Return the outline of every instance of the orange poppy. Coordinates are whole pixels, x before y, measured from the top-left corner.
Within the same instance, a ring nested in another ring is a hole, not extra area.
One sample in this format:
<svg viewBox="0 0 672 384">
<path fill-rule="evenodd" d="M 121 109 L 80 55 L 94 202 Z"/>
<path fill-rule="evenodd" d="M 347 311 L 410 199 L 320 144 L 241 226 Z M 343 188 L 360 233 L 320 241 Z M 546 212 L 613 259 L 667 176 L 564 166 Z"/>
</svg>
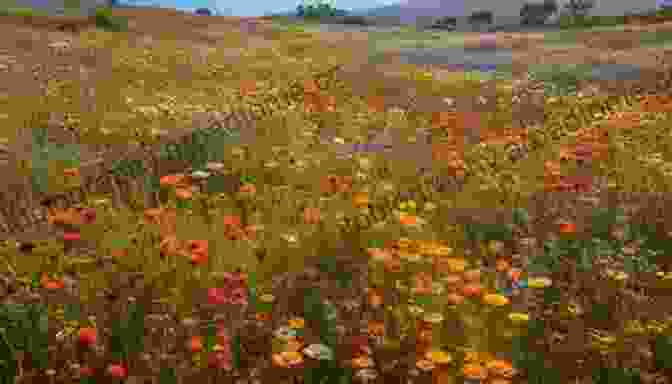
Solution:
<svg viewBox="0 0 672 384">
<path fill-rule="evenodd" d="M 321 221 L 321 212 L 319 208 L 315 207 L 307 207 L 304 209 L 303 216 L 303 220 L 305 224 L 310 224 L 308 225 L 317 224 Z"/>
<path fill-rule="evenodd" d="M 367 296 L 369 305 L 374 308 L 379 308 L 383 303 L 383 297 L 380 293 L 378 289 L 370 288 L 368 290 L 368 294 Z"/>
<path fill-rule="evenodd" d="M 79 176 L 80 174 L 79 168 L 68 168 L 63 171 L 64 176 L 71 177 Z"/>
<path fill-rule="evenodd" d="M 159 248 L 162 253 L 166 255 L 173 255 L 179 253 L 182 248 L 181 242 L 177 238 L 176 236 L 166 236 L 160 241 Z"/>
<path fill-rule="evenodd" d="M 163 208 L 149 208 L 144 211 L 143 215 L 146 223 L 157 224 L 158 224 L 160 217 L 163 212 Z"/>
<path fill-rule="evenodd" d="M 187 188 L 176 188 L 175 193 L 177 198 L 181 200 L 187 200 L 192 198 L 193 197 L 193 193 L 191 189 Z"/>
<path fill-rule="evenodd" d="M 465 378 L 475 380 L 484 380 L 487 378 L 488 374 L 487 370 L 479 364 L 465 364 L 462 369 L 462 374 Z"/>
<path fill-rule="evenodd" d="M 522 270 L 519 268 L 511 268 L 508 272 L 507 274 L 510 279 L 515 282 L 518 282 L 520 279 L 522 275 Z"/>
<path fill-rule="evenodd" d="M 496 262 L 496 270 L 499 272 L 504 272 L 510 270 L 511 266 L 510 262 L 507 260 L 502 258 L 498 258 Z"/>
<path fill-rule="evenodd" d="M 250 183 L 245 183 L 247 184 L 243 184 L 239 189 L 239 192 L 245 194 L 253 195 L 257 193 L 256 192 L 257 190 L 255 185 Z"/>
<path fill-rule="evenodd" d="M 255 92 L 256 90 L 256 82 L 251 80 L 242 80 L 239 89 L 241 93 L 241 95 L 246 96 L 251 94 Z"/>
<path fill-rule="evenodd" d="M 457 293 L 449 293 L 446 295 L 446 299 L 447 299 L 449 304 L 454 305 L 458 305 L 462 304 L 465 300 L 465 297 Z"/>
<path fill-rule="evenodd" d="M 128 255 L 128 250 L 126 249 L 114 249 L 112 250 L 111 251 L 111 256 L 115 258 L 117 258 L 124 257 Z"/>
<path fill-rule="evenodd" d="M 432 118 L 431 122 L 433 128 L 454 128 L 457 124 L 457 112 L 451 111 L 437 111 L 432 113 Z"/>
<path fill-rule="evenodd" d="M 569 222 L 564 222 L 559 225 L 559 232 L 563 234 L 573 234 L 577 232 L 577 227 L 575 223 Z"/>
<path fill-rule="evenodd" d="M 516 372 L 514 368 L 510 362 L 506 360 L 492 360 L 486 363 L 486 367 L 491 375 L 506 378 L 510 378 L 514 376 Z"/>
<path fill-rule="evenodd" d="M 187 344 L 187 348 L 190 352 L 195 353 L 197 353 L 203 350 L 203 346 L 204 346 L 203 342 L 202 337 L 198 336 L 193 336 L 188 340 Z"/>
<path fill-rule="evenodd" d="M 160 186 L 166 187 L 171 186 L 175 186 L 179 184 L 184 182 L 186 178 L 187 177 L 183 174 L 177 173 L 179 174 L 173 174 L 164 176 L 160 178 Z"/>
<path fill-rule="evenodd" d="M 469 270 L 468 270 L 463 273 L 463 277 L 466 282 L 469 282 L 474 283 L 480 281 L 482 274 L 481 270 L 479 269 L 471 269 Z"/>
<path fill-rule="evenodd" d="M 418 222 L 418 218 L 416 215 L 402 214 L 399 218 L 400 224 L 404 225 L 405 226 L 409 226 L 416 225 Z"/>
<path fill-rule="evenodd" d="M 309 94 L 313 94 L 319 92 L 319 88 L 318 85 L 314 79 L 307 79 L 303 81 L 303 84 L 304 92 Z"/>
<path fill-rule="evenodd" d="M 467 297 L 474 297 L 482 295 L 483 287 L 481 284 L 475 283 L 470 283 L 463 286 L 462 291 L 463 295 Z"/>
<path fill-rule="evenodd" d="M 232 215 L 225 215 L 223 218 L 223 224 L 227 227 L 236 226 L 240 226 L 241 224 L 241 220 L 240 216 Z"/>
<path fill-rule="evenodd" d="M 66 209 L 56 208 L 51 208 L 47 216 L 48 223 L 52 225 L 81 225 L 82 223 L 81 216 L 76 209 L 71 207 Z"/>
<path fill-rule="evenodd" d="M 427 291 L 431 292 L 432 284 L 432 275 L 426 272 L 422 271 L 415 274 L 412 279 L 413 281 L 413 286 L 412 291 Z"/>
<path fill-rule="evenodd" d="M 369 108 L 372 112 L 384 112 L 385 110 L 385 106 L 384 99 L 382 96 L 378 95 L 371 95 L 369 96 L 368 96 L 366 101 Z"/>
<path fill-rule="evenodd" d="M 384 335 L 385 331 L 385 322 L 381 321 L 370 320 L 368 323 L 367 330 L 368 335 L 372 337 L 380 337 Z"/>
<path fill-rule="evenodd" d="M 363 208 L 368 206 L 370 202 L 369 193 L 367 192 L 355 192 L 352 199 L 355 206 L 355 207 L 359 208 Z"/>
<path fill-rule="evenodd" d="M 58 279 L 53 279 L 49 278 L 46 274 L 43 274 L 41 280 L 42 287 L 48 290 L 56 290 L 61 289 L 65 286 L 63 281 Z"/>
</svg>

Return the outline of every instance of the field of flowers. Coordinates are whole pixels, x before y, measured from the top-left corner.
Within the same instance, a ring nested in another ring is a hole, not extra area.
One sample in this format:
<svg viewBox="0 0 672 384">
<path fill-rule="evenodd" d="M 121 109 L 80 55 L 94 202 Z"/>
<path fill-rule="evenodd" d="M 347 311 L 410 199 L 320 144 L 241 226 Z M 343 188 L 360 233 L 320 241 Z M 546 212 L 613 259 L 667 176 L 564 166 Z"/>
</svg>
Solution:
<svg viewBox="0 0 672 384">
<path fill-rule="evenodd" d="M 162 129 L 179 130 L 197 112 L 241 109 L 256 112 L 254 131 L 221 135 L 207 130 L 187 143 L 171 145 L 148 157 L 172 162 L 173 171 L 143 161 L 119 173 L 118 178 L 142 180 L 124 198 L 84 190 L 76 205 L 45 198 L 51 236 L 35 241 L 3 241 L 0 322 L 0 378 L 2 383 L 181 383 L 194 379 L 209 383 L 593 383 L 667 383 L 672 373 L 670 226 L 672 99 L 645 83 L 636 94 L 554 95 L 542 99 L 542 119 L 527 125 L 513 80 L 464 77 L 459 81 L 442 82 L 433 71 L 402 65 L 405 81 L 414 84 L 418 96 L 403 107 L 387 102 L 400 96 L 377 91 L 373 74 L 369 96 L 354 92 L 355 84 L 340 78 L 334 66 L 353 57 L 346 48 L 316 47 L 310 36 L 277 39 L 268 49 L 239 56 L 237 65 L 231 64 L 222 45 L 206 51 L 198 61 L 176 40 L 152 41 L 152 50 L 131 42 L 129 35 L 94 31 L 71 44 L 112 51 L 112 76 L 97 84 L 95 102 L 79 95 L 79 88 L 51 79 L 41 108 L 80 114 L 70 125 L 86 141 L 158 143 Z M 83 187 L 77 159 L 59 162 L 40 175 L 61 193 Z M 416 102 L 424 95 L 443 99 L 431 113 Z M 484 111 L 454 101 L 465 95 L 474 96 Z M 428 156 L 432 162 L 420 171 L 419 161 Z M 121 81 L 126 84 L 124 100 L 118 100 Z M 0 112 L 13 116 L 9 100 Z M 88 101 L 100 107 L 83 110 Z M 244 39 L 231 30 L 229 39 Z"/>
</svg>

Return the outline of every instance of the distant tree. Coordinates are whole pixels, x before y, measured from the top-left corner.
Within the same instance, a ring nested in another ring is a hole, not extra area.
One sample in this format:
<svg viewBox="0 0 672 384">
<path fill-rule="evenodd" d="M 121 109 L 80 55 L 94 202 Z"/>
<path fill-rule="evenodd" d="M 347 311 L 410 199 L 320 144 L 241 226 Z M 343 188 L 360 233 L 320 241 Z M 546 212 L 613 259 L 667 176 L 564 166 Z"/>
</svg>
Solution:
<svg viewBox="0 0 672 384">
<path fill-rule="evenodd" d="M 557 12 L 558 9 L 557 0 L 544 0 L 544 3 L 524 3 L 520 11 L 521 23 L 525 25 L 530 24 L 537 25 L 544 24 L 550 16 Z"/>
<path fill-rule="evenodd" d="M 595 5 L 595 0 L 569 0 L 564 6 L 569 15 L 573 17 L 582 17 L 586 16 Z"/>
<path fill-rule="evenodd" d="M 491 24 L 493 19 L 493 16 L 491 11 L 483 10 L 473 12 L 469 17 L 468 20 L 470 24 L 479 24 L 483 23 L 487 24 Z"/>
</svg>

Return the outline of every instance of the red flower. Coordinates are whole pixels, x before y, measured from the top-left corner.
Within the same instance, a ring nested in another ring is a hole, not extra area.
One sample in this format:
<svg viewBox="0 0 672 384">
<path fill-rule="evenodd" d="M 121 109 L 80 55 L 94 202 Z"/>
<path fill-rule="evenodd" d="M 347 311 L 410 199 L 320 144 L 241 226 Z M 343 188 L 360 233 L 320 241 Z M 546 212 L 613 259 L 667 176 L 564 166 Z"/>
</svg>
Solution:
<svg viewBox="0 0 672 384">
<path fill-rule="evenodd" d="M 235 226 L 240 226 L 241 224 L 241 220 L 240 216 L 231 215 L 227 215 L 223 217 L 223 223 L 226 227 Z"/>
<path fill-rule="evenodd" d="M 78 371 L 80 376 L 84 377 L 88 377 L 92 376 L 94 372 L 92 368 L 88 366 L 81 366 Z"/>
<path fill-rule="evenodd" d="M 126 369 L 123 365 L 119 364 L 109 364 L 107 368 L 107 373 L 111 376 L 117 378 L 125 378 L 127 374 L 127 370 Z"/>
<path fill-rule="evenodd" d="M 78 340 L 79 344 L 88 347 L 96 344 L 97 340 L 97 329 L 90 327 L 84 327 L 79 329 L 78 336 Z"/>
<path fill-rule="evenodd" d="M 559 232 L 563 234 L 571 234 L 576 233 L 577 229 L 576 224 L 575 224 L 571 222 L 565 222 L 560 224 L 559 228 Z"/>
<path fill-rule="evenodd" d="M 211 304 L 215 305 L 228 304 L 229 300 L 226 294 L 224 289 L 220 288 L 208 288 L 208 303 Z"/>
<path fill-rule="evenodd" d="M 203 264 L 207 262 L 209 253 L 208 250 L 208 240 L 189 240 L 187 244 L 190 260 L 192 264 Z"/>
<path fill-rule="evenodd" d="M 63 234 L 63 240 L 66 241 L 76 241 L 81 240 L 81 234 L 77 232 L 67 232 Z"/>
</svg>

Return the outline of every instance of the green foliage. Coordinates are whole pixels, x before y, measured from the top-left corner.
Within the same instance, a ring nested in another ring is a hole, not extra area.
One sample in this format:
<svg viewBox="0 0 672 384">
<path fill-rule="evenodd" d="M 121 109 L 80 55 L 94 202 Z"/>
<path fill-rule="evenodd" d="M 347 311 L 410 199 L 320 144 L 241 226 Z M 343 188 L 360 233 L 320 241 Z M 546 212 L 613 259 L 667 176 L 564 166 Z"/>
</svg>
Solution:
<svg viewBox="0 0 672 384">
<path fill-rule="evenodd" d="M 46 369 L 48 362 L 48 314 L 46 306 L 42 304 L 3 304 L 0 308 L 0 377 L 2 377 L 2 383 L 13 383 L 18 369 L 17 362 L 15 358 L 16 351 L 29 352 L 33 366 L 39 369 Z"/>
<path fill-rule="evenodd" d="M 12 16 L 27 17 L 31 17 L 45 14 L 42 12 L 38 11 L 31 8 L 23 7 L 12 8 L 4 9 L 0 10 L 0 16 Z"/>
<path fill-rule="evenodd" d="M 129 304 L 127 317 L 113 323 L 112 328 L 112 334 L 110 337 L 110 352 L 115 359 L 126 361 L 132 354 L 136 354 L 143 351 L 145 327 L 144 329 L 144 318 L 145 314 L 143 306 L 135 301 Z"/>
<path fill-rule="evenodd" d="M 32 129 L 32 139 L 33 143 L 32 160 L 31 169 L 32 167 L 31 180 L 34 190 L 39 193 L 45 193 L 49 192 L 49 165 L 59 161 L 67 168 L 74 168 L 79 166 L 80 161 L 79 148 L 79 144 L 69 144 L 61 145 L 53 143 L 49 143 L 47 137 L 47 127 L 38 127 Z"/>
<path fill-rule="evenodd" d="M 127 20 L 123 18 L 112 16 L 112 9 L 108 7 L 100 7 L 96 9 L 94 17 L 95 21 L 97 27 L 107 31 L 114 32 L 122 32 L 128 30 Z"/>
</svg>

